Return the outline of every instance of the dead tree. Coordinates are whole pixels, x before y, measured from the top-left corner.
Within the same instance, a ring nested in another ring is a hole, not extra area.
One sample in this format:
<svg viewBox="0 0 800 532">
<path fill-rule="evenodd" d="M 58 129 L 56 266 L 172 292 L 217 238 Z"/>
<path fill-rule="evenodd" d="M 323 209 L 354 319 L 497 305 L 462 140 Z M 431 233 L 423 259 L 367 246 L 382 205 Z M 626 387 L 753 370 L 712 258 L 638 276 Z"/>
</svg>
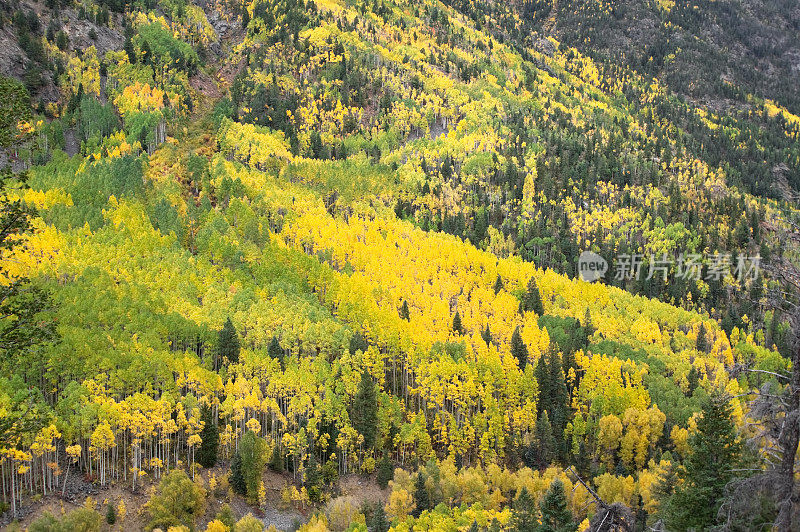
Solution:
<svg viewBox="0 0 800 532">
<path fill-rule="evenodd" d="M 607 504 L 589 485 L 588 486 L 571 466 L 567 471 L 571 473 L 576 479 L 589 493 L 595 499 L 597 506 L 597 511 L 590 521 L 589 532 L 634 532 L 635 528 L 635 519 L 632 512 L 626 505 L 619 503 Z"/>
<path fill-rule="evenodd" d="M 769 291 L 766 298 L 766 306 L 780 311 L 787 320 L 790 328 L 791 372 L 759 372 L 772 375 L 773 380 L 753 392 L 754 398 L 750 404 L 749 420 L 756 430 L 752 440 L 755 445 L 764 445 L 765 469 L 747 478 L 734 481 L 728 486 L 729 499 L 720 509 L 720 516 L 724 527 L 729 529 L 757 514 L 762 500 L 766 498 L 774 502 L 777 514 L 774 523 L 775 529 L 781 532 L 795 530 L 800 518 L 800 491 L 796 475 L 798 471 L 797 455 L 800 442 L 800 268 L 785 257 L 781 256 L 763 266 L 772 278 L 780 282 L 780 287 Z M 800 227 L 788 221 L 791 229 L 779 238 L 796 240 L 800 237 Z M 740 368 L 745 371 L 758 371 L 746 368 Z"/>
</svg>

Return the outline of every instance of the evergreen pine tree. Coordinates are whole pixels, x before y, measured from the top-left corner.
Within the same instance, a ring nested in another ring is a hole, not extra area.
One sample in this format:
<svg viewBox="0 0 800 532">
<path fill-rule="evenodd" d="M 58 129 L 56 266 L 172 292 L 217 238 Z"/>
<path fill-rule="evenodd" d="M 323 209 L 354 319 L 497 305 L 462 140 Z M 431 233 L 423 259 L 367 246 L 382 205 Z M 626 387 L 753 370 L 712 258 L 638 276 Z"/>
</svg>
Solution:
<svg viewBox="0 0 800 532">
<path fill-rule="evenodd" d="M 240 343 L 237 331 L 229 317 L 218 334 L 218 340 L 214 363 L 214 370 L 217 371 L 222 363 L 230 364 L 238 362 L 240 350 Z"/>
<path fill-rule="evenodd" d="M 523 487 L 518 497 L 513 505 L 513 514 L 511 520 L 511 530 L 518 532 L 536 532 L 539 523 L 536 514 L 534 501 L 526 487 Z"/>
<path fill-rule="evenodd" d="M 499 274 L 498 274 L 496 278 L 496 280 L 493 287 L 495 294 L 498 294 L 500 290 L 504 289 L 504 285 L 501 278 Z"/>
<path fill-rule="evenodd" d="M 230 467 L 231 469 L 229 483 L 234 492 L 240 495 L 245 496 L 247 493 L 247 486 L 242 467 L 242 458 L 238 451 L 234 455 Z"/>
<path fill-rule="evenodd" d="M 421 470 L 420 470 L 417 475 L 415 483 L 415 489 L 414 498 L 416 505 L 414 516 L 418 518 L 422 513 L 424 511 L 430 509 L 430 502 L 428 492 L 425 483 L 425 478 Z"/>
<path fill-rule="evenodd" d="M 549 419 L 549 415 L 547 411 L 543 411 L 537 420 L 535 428 L 536 443 L 538 450 L 537 455 L 539 467 L 545 467 L 551 464 L 554 460 L 557 448 L 557 443 L 553 433 L 553 428 Z"/>
<path fill-rule="evenodd" d="M 569 415 L 569 396 L 561 360 L 557 352 L 550 352 L 550 358 L 549 371 L 550 375 L 549 382 L 552 395 L 552 410 L 550 410 L 550 420 L 554 437 L 556 442 L 556 453 L 559 458 L 564 459 L 567 449 L 564 434 Z"/>
<path fill-rule="evenodd" d="M 674 462 L 671 462 L 664 470 L 654 483 L 652 489 L 652 494 L 658 501 L 667 501 L 674 493 L 679 481 L 678 473 L 678 469 Z"/>
<path fill-rule="evenodd" d="M 392 480 L 394 472 L 394 469 L 390 460 L 387 454 L 384 454 L 377 467 L 377 471 L 376 480 L 381 489 L 386 489 L 390 480 Z"/>
<path fill-rule="evenodd" d="M 354 399 L 351 415 L 351 419 L 353 426 L 364 438 L 364 446 L 369 449 L 374 445 L 376 436 L 377 426 L 377 393 L 376 388 L 371 376 L 367 372 L 363 372 L 357 393 Z"/>
<path fill-rule="evenodd" d="M 588 344 L 588 338 L 594 334 L 595 330 L 592 320 L 590 311 L 588 307 L 587 307 L 585 312 L 583 324 L 584 333 L 587 339 Z"/>
<path fill-rule="evenodd" d="M 706 331 L 705 327 L 703 323 L 701 323 L 698 331 L 696 343 L 696 347 L 699 352 L 704 353 L 708 352 L 708 343 L 706 335 Z"/>
<path fill-rule="evenodd" d="M 114 525 L 116 521 L 116 514 L 115 509 L 113 504 L 109 503 L 107 506 L 106 516 L 106 520 L 107 524 L 112 525 Z"/>
<path fill-rule="evenodd" d="M 546 355 L 542 354 L 539 358 L 535 370 L 535 375 L 538 385 L 538 400 L 537 405 L 539 414 L 545 410 L 551 410 L 552 406 L 552 396 L 553 398 L 552 388 L 550 384 L 550 372 L 547 364 Z"/>
<path fill-rule="evenodd" d="M 220 521 L 225 525 L 228 530 L 233 530 L 236 522 L 236 518 L 234 514 L 232 509 L 229 504 L 225 503 L 220 508 L 215 517 L 216 519 Z"/>
<path fill-rule="evenodd" d="M 284 351 L 279 342 L 277 337 L 273 336 L 268 346 L 267 350 L 268 354 L 271 358 L 276 359 L 283 365 Z"/>
<path fill-rule="evenodd" d="M 217 459 L 219 440 L 219 435 L 218 428 L 214 421 L 211 409 L 207 406 L 202 409 L 202 419 L 204 426 L 200 434 L 202 441 L 197 454 L 197 462 L 205 468 L 213 467 L 216 463 Z"/>
<path fill-rule="evenodd" d="M 492 342 L 492 338 L 490 329 L 488 323 L 487 324 L 481 334 L 481 336 L 483 340 L 487 345 L 488 347 Z"/>
<path fill-rule="evenodd" d="M 479 530 L 477 522 L 474 519 L 473 522 L 468 531 L 469 532 L 479 532 Z"/>
<path fill-rule="evenodd" d="M 699 374 L 695 366 L 692 366 L 687 376 L 688 386 L 688 396 L 692 396 L 693 392 L 695 391 L 699 384 Z"/>
<path fill-rule="evenodd" d="M 523 298 L 524 310 L 533 312 L 538 316 L 544 315 L 544 311 L 540 293 L 535 277 L 531 277 L 528 284 L 526 293 Z"/>
<path fill-rule="evenodd" d="M 311 456 L 305 470 L 304 480 L 304 484 L 308 492 L 309 498 L 312 502 L 318 502 L 322 500 L 323 489 L 322 472 L 313 452 Z"/>
<path fill-rule="evenodd" d="M 357 330 L 351 337 L 349 345 L 349 351 L 351 355 L 352 355 L 359 351 L 365 352 L 368 348 L 368 343 L 365 337 Z"/>
<path fill-rule="evenodd" d="M 382 504 L 378 503 L 372 517 L 371 524 L 369 528 L 369 532 L 387 532 L 389 529 L 389 524 Z"/>
<path fill-rule="evenodd" d="M 284 459 L 280 449 L 278 445 L 274 445 L 269 465 L 270 469 L 276 472 L 283 472 L 284 468 Z"/>
<path fill-rule="evenodd" d="M 404 300 L 403 303 L 400 308 L 399 313 L 400 318 L 406 320 L 406 321 L 410 321 L 410 312 L 407 301 Z"/>
<path fill-rule="evenodd" d="M 463 334 L 464 332 L 461 320 L 460 314 L 457 310 L 453 318 L 452 327 L 453 332 L 457 334 Z"/>
<path fill-rule="evenodd" d="M 528 350 L 521 336 L 519 326 L 517 326 L 513 332 L 510 345 L 511 345 L 511 353 L 517 360 L 520 368 L 523 372 L 527 364 L 528 354 Z"/>
<path fill-rule="evenodd" d="M 715 524 L 718 511 L 723 499 L 725 486 L 734 478 L 733 470 L 739 462 L 741 446 L 737 439 L 736 427 L 732 419 L 732 409 L 728 397 L 721 392 L 717 391 L 710 396 L 703 409 L 703 414 L 697 424 L 697 431 L 690 436 L 689 443 L 690 449 L 682 476 L 684 482 L 675 488 L 675 493 L 668 500 L 662 511 L 668 530 L 684 530 L 689 529 L 704 530 Z"/>
<path fill-rule="evenodd" d="M 567 506 L 567 501 L 562 480 L 555 478 L 540 502 L 541 518 L 541 524 L 538 528 L 539 532 L 570 532 L 574 530 L 573 516 Z"/>
<path fill-rule="evenodd" d="M 445 181 L 449 181 L 452 176 L 452 168 L 449 155 L 445 159 L 441 170 L 441 174 Z"/>
</svg>

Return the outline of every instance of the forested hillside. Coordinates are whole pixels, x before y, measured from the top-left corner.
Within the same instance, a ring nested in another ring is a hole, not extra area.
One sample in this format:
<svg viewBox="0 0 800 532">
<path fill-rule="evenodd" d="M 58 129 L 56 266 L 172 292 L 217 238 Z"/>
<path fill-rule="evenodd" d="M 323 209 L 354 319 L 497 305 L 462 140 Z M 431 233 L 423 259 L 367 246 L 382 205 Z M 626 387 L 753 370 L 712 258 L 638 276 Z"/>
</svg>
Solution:
<svg viewBox="0 0 800 532">
<path fill-rule="evenodd" d="M 796 354 L 800 169 L 796 6 L 765 0 L 763 10 L 720 1 L 689 7 L 676 2 L 425 2 L 345 0 L 160 1 L 49 1 L 0 3 L 0 164 L 6 164 L 0 201 L 0 526 L 31 530 L 261 530 L 295 516 L 300 530 L 471 530 L 514 531 L 753 529 L 793 530 L 800 510 L 796 471 L 800 383 Z M 578 268 L 585 251 L 608 261 L 606 276 L 591 284 Z"/>
</svg>

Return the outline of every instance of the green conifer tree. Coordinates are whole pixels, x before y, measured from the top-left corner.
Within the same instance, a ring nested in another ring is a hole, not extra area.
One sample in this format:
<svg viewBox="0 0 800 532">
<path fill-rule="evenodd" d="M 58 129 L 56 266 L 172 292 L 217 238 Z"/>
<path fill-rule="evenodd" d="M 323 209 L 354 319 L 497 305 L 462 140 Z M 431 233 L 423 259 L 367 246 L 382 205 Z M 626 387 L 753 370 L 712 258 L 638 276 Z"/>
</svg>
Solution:
<svg viewBox="0 0 800 532">
<path fill-rule="evenodd" d="M 487 346 L 489 346 L 492 342 L 492 337 L 490 329 L 488 323 L 482 331 L 481 336 L 484 342 L 486 342 Z"/>
<path fill-rule="evenodd" d="M 696 347 L 699 352 L 704 353 L 708 352 L 708 345 L 707 334 L 706 329 L 703 323 L 701 323 L 698 331 L 696 343 Z"/>
<path fill-rule="evenodd" d="M 197 453 L 197 462 L 205 468 L 211 468 L 216 464 L 218 451 L 219 439 L 219 432 L 210 408 L 206 406 L 202 409 L 202 419 L 204 426 L 200 434 L 202 442 Z"/>
<path fill-rule="evenodd" d="M 463 334 L 464 332 L 460 314 L 457 310 L 453 318 L 452 327 L 453 332 L 457 334 Z"/>
<path fill-rule="evenodd" d="M 554 436 L 553 428 L 549 419 L 549 415 L 547 411 L 543 411 L 536 421 L 535 432 L 537 451 L 537 460 L 539 467 L 545 467 L 551 464 L 555 457 L 557 449 L 557 442 Z"/>
<path fill-rule="evenodd" d="M 518 532 L 536 532 L 539 524 L 536 513 L 535 504 L 533 499 L 526 487 L 523 487 L 513 505 L 513 514 L 511 520 L 511 530 Z"/>
<path fill-rule="evenodd" d="M 544 312 L 541 296 L 535 277 L 531 277 L 528 283 L 527 290 L 523 297 L 523 301 L 524 310 L 527 311 L 533 312 L 538 316 L 542 316 Z"/>
<path fill-rule="evenodd" d="M 498 274 L 496 278 L 496 280 L 493 287 L 495 294 L 498 294 L 500 290 L 504 289 L 504 285 L 501 278 L 499 274 Z"/>
<path fill-rule="evenodd" d="M 388 521 L 382 504 L 378 503 L 372 517 L 371 524 L 369 528 L 369 532 L 388 532 L 390 526 Z"/>
<path fill-rule="evenodd" d="M 230 468 L 231 469 L 229 481 L 231 487 L 235 493 L 244 496 L 247 494 L 247 486 L 242 469 L 242 458 L 238 451 L 233 456 Z"/>
<path fill-rule="evenodd" d="M 368 372 L 363 372 L 357 393 L 354 399 L 350 416 L 353 426 L 364 438 L 364 446 L 369 449 L 374 445 L 377 433 L 377 395 L 376 386 Z"/>
<path fill-rule="evenodd" d="M 662 512 L 667 528 L 671 530 L 685 530 L 689 529 L 704 530 L 715 524 L 719 508 L 723 500 L 725 487 L 734 477 L 734 470 L 740 461 L 741 445 L 737 438 L 736 428 L 732 418 L 732 410 L 729 397 L 722 392 L 714 391 L 703 407 L 703 414 L 697 424 L 697 431 L 690 436 L 689 443 L 690 450 L 687 458 L 682 476 L 683 482 L 675 488 L 675 492 L 663 507 Z"/>
<path fill-rule="evenodd" d="M 414 512 L 414 517 L 419 517 L 423 511 L 430 509 L 430 502 L 428 493 L 425 482 L 425 478 L 421 469 L 416 476 L 414 498 L 416 505 Z"/>
<path fill-rule="evenodd" d="M 217 348 L 215 352 L 214 366 L 214 370 L 217 371 L 223 363 L 228 364 L 238 362 L 240 350 L 240 343 L 237 331 L 229 317 L 218 334 Z"/>
<path fill-rule="evenodd" d="M 283 365 L 284 359 L 284 351 L 279 342 L 277 337 L 273 336 L 268 346 L 267 351 L 268 354 L 271 358 L 276 359 Z"/>
<path fill-rule="evenodd" d="M 407 301 L 404 300 L 400 308 L 399 313 L 400 318 L 406 320 L 406 321 L 410 321 L 410 312 L 409 307 Z"/>
<path fill-rule="evenodd" d="M 394 469 L 390 460 L 387 454 L 384 454 L 377 467 L 377 471 L 376 480 L 381 489 L 386 489 L 390 480 L 392 480 L 394 472 Z"/>
<path fill-rule="evenodd" d="M 528 356 L 528 350 L 521 336 L 519 325 L 514 330 L 511 340 L 511 352 L 518 362 L 520 370 L 524 371 L 527 364 Z"/>
<path fill-rule="evenodd" d="M 573 532 L 575 528 L 573 521 L 573 517 L 567 505 L 567 500 L 562 481 L 556 477 L 551 484 L 539 504 L 541 515 L 541 524 L 538 528 L 539 532 Z"/>
</svg>

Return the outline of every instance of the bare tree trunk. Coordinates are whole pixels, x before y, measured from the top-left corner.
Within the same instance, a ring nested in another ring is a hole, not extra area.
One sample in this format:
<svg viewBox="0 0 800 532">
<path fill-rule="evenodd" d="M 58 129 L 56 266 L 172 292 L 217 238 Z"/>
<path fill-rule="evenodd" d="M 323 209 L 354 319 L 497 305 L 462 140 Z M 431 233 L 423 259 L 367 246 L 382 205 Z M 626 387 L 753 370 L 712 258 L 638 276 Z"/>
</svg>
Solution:
<svg viewBox="0 0 800 532">
<path fill-rule="evenodd" d="M 795 466 L 797 453 L 800 442 L 800 344 L 796 339 L 793 348 L 792 373 L 786 400 L 787 404 L 787 411 L 784 419 L 779 438 L 779 445 L 783 452 L 782 458 L 779 466 L 778 507 L 778 514 L 775 524 L 780 532 L 790 532 L 793 528 L 793 519 L 797 503 L 799 498 L 796 492 L 795 479 Z M 794 328 L 795 323 L 793 323 L 793 333 L 797 336 L 800 331 Z"/>
</svg>

